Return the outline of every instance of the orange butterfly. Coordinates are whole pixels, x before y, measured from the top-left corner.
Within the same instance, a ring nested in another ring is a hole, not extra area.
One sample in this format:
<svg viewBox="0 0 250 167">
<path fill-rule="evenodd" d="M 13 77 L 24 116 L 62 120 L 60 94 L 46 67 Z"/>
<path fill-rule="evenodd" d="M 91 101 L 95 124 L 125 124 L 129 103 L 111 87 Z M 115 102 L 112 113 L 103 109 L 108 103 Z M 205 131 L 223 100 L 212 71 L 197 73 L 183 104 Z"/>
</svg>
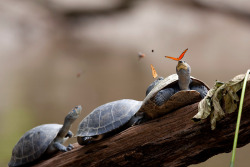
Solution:
<svg viewBox="0 0 250 167">
<path fill-rule="evenodd" d="M 187 49 L 183 51 L 183 53 L 178 57 L 180 58 L 169 57 L 171 56 L 166 56 L 164 57 L 169 58 L 177 61 L 181 60 L 184 56 L 188 49 L 187 47 Z"/>
<path fill-rule="evenodd" d="M 151 67 L 153 78 L 156 78 L 158 75 L 155 69 L 151 63 Z"/>
</svg>

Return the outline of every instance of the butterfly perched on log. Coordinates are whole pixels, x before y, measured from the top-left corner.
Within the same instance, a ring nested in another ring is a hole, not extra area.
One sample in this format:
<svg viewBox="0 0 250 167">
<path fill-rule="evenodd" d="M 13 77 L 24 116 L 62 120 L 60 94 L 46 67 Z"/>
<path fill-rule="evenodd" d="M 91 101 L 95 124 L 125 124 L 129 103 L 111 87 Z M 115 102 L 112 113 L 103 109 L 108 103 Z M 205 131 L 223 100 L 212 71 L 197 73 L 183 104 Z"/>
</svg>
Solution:
<svg viewBox="0 0 250 167">
<path fill-rule="evenodd" d="M 169 58 L 177 61 L 181 60 L 184 56 L 188 49 L 189 48 L 185 49 L 181 55 L 177 58 L 168 56 L 164 56 L 167 58 Z"/>
</svg>

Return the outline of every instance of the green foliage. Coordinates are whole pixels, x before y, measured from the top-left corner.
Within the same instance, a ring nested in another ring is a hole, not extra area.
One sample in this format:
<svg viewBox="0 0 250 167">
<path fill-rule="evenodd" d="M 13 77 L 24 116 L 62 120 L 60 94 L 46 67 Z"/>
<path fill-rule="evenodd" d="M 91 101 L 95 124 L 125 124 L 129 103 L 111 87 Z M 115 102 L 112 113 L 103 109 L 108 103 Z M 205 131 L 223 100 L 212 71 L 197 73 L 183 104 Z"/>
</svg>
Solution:
<svg viewBox="0 0 250 167">
<path fill-rule="evenodd" d="M 198 121 L 205 119 L 209 116 L 210 116 L 211 129 L 214 130 L 216 127 L 216 122 L 220 120 L 225 117 L 225 115 L 233 112 L 237 109 L 239 101 L 239 96 L 238 98 L 237 92 L 241 90 L 243 85 L 244 75 L 238 75 L 230 81 L 224 83 L 217 81 L 215 83 L 212 89 L 209 90 L 207 96 L 199 103 L 198 108 L 198 112 L 193 118 L 193 120 L 197 122 Z"/>
</svg>

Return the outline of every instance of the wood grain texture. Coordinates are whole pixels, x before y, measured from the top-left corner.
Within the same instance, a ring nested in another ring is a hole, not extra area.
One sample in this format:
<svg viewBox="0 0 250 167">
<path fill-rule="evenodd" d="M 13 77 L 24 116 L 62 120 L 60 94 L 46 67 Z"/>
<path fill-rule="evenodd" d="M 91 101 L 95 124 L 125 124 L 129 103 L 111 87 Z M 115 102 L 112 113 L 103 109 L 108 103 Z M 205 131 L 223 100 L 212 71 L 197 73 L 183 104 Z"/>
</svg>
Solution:
<svg viewBox="0 0 250 167">
<path fill-rule="evenodd" d="M 117 166 L 166 166 L 177 167 L 200 163 L 217 154 L 231 151 L 232 149 L 234 134 L 237 117 L 237 112 L 227 115 L 224 119 L 217 123 L 217 127 L 213 132 L 211 129 L 209 119 L 199 123 L 195 123 L 190 119 L 198 112 L 197 107 L 198 103 L 189 105 L 168 114 L 163 117 L 159 118 L 137 126 L 132 127 L 116 135 L 98 142 L 82 147 L 75 143 L 76 148 L 69 152 L 63 153 L 59 153 L 50 159 L 38 162 L 35 166 L 37 167 L 52 166 L 62 167 L 71 166 L 84 166 L 93 167 L 100 166 L 104 167 Z M 250 83 L 248 83 L 245 98 L 239 135 L 238 148 L 250 143 Z"/>
</svg>

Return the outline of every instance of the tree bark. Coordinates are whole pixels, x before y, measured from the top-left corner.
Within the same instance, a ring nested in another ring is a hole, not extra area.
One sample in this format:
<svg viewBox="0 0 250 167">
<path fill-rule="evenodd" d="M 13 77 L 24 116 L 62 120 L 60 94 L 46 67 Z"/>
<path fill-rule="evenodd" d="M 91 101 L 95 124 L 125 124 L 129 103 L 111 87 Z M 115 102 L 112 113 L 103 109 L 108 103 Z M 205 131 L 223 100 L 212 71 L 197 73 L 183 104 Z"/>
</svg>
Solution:
<svg viewBox="0 0 250 167">
<path fill-rule="evenodd" d="M 62 167 L 71 166 L 85 166 L 92 167 L 100 166 L 104 167 L 117 166 L 166 166 L 177 167 L 200 163 L 217 154 L 231 151 L 232 149 L 234 135 L 238 111 L 227 115 L 226 117 L 217 123 L 216 129 L 212 131 L 210 125 L 209 119 L 199 123 L 195 123 L 190 119 L 198 112 L 197 103 L 196 103 L 177 110 L 157 119 L 152 120 L 146 123 L 132 127 L 113 136 L 105 139 L 101 141 L 84 146 L 80 146 L 76 143 L 74 144 L 75 148 L 74 150 L 64 153 L 59 153 L 47 160 L 40 161 L 34 166 L 38 167 L 45 166 L 64 166 Z M 250 82 L 248 82 L 244 103 L 238 142 L 238 147 L 242 147 L 250 142 Z"/>
</svg>

